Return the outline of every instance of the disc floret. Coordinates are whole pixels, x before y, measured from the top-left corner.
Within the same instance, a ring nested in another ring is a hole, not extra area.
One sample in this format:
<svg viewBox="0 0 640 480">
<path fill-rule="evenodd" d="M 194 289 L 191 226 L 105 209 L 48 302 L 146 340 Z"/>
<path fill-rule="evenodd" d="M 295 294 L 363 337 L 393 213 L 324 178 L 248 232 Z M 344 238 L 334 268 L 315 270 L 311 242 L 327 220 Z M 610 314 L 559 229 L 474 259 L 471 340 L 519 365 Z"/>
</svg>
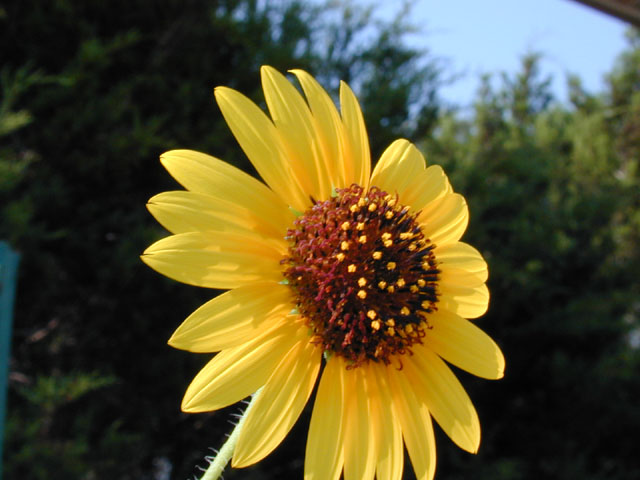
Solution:
<svg viewBox="0 0 640 480">
<path fill-rule="evenodd" d="M 398 203 L 398 198 L 373 186 L 367 191 L 355 184 L 347 188 L 336 190 L 336 195 L 325 201 L 317 202 L 295 221 L 286 236 L 290 243 L 289 254 L 283 261 L 285 268 L 284 275 L 293 291 L 298 310 L 306 319 L 316 342 L 326 351 L 346 358 L 354 367 L 369 361 L 389 363 L 391 355 L 407 353 L 413 344 L 421 343 L 429 324 L 428 315 L 437 309 L 439 272 L 433 251 L 435 247 L 423 234 L 414 214 L 410 214 L 410 209 Z"/>
</svg>

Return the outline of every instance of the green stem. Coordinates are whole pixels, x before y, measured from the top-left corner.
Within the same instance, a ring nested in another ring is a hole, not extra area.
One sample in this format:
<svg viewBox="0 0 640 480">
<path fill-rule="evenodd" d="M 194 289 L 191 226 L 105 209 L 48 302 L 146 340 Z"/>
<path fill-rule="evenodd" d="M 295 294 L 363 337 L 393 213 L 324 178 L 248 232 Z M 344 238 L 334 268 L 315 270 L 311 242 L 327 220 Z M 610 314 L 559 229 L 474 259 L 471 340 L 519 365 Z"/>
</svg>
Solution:
<svg viewBox="0 0 640 480">
<path fill-rule="evenodd" d="M 260 389 L 254 393 L 247 407 L 227 440 L 211 462 L 200 480 L 218 480 L 221 476 L 227 464 L 230 460 L 234 452 L 244 421 L 258 397 L 261 390 Z"/>
</svg>

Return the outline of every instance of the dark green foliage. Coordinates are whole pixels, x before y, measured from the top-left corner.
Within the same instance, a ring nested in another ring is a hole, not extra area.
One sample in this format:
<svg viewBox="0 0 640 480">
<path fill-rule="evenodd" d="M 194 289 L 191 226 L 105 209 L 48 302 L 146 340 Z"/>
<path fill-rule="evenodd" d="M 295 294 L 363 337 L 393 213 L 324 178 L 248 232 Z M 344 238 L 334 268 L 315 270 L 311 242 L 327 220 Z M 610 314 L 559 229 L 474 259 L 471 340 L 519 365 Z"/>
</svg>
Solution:
<svg viewBox="0 0 640 480">
<path fill-rule="evenodd" d="M 164 464 L 172 465 L 174 478 L 187 478 L 203 460 L 209 446 L 219 447 L 230 427 L 227 415 L 238 407 L 208 415 L 180 414 L 180 400 L 192 377 L 209 357 L 176 352 L 165 344 L 171 333 L 192 310 L 217 293 L 177 284 L 143 266 L 138 256 L 151 243 L 165 234 L 143 207 L 152 194 L 179 188 L 158 162 L 159 153 L 176 147 L 206 151 L 251 172 L 251 167 L 234 140 L 213 100 L 213 86 L 230 85 L 263 104 L 258 67 L 267 63 L 281 70 L 304 68 L 327 79 L 337 93 L 337 71 L 326 58 L 343 11 L 365 20 L 366 15 L 356 7 L 327 8 L 295 1 L 259 2 L 253 0 L 96 2 L 74 1 L 5 3 L 0 16 L 0 42 L 2 49 L 0 124 L 0 238 L 7 238 L 22 255 L 15 318 L 7 440 L 5 450 L 5 478 L 45 479 L 66 478 L 151 478 L 151 472 Z M 388 44 L 385 53 L 359 59 L 353 79 L 356 84 L 370 84 L 378 63 L 390 62 L 414 76 L 412 66 L 419 55 L 405 48 L 399 24 L 374 27 L 366 20 L 369 37 L 358 34 L 358 50 L 347 41 L 341 59 L 354 65 L 361 48 L 372 53 L 382 37 Z M 299 468 L 303 442 L 294 438 L 254 472 L 271 475 Z M 389 115 L 405 117 L 411 97 L 381 99 Z M 375 117 L 368 124 L 373 133 L 385 131 Z M 395 81 L 389 71 L 384 81 Z"/>
<path fill-rule="evenodd" d="M 252 172 L 213 101 L 213 86 L 230 85 L 262 104 L 258 67 L 267 63 L 283 71 L 295 67 L 308 69 L 336 94 L 340 78 L 350 83 L 362 101 L 375 158 L 397 136 L 416 140 L 428 154 L 429 162 L 445 164 L 455 189 L 468 197 L 472 223 L 465 238 L 485 254 L 490 265 L 492 306 L 478 324 L 495 337 L 507 355 L 506 379 L 493 384 L 461 374 L 480 413 L 484 439 L 478 457 L 465 454 L 440 435 L 438 479 L 633 479 L 639 476 L 633 437 L 640 426 L 638 364 L 640 197 L 638 160 L 640 152 L 640 47 L 636 33 L 609 78 L 610 87 L 600 96 L 583 91 L 577 78 L 572 81 L 572 106 L 562 108 L 551 101 L 547 79 L 539 78 L 536 55 L 526 57 L 520 74 L 506 77 L 499 90 L 483 84 L 472 119 L 441 112 L 436 94 L 440 71 L 427 54 L 405 45 L 403 17 L 376 25 L 370 13 L 349 3 L 336 7 L 291 1 L 217 0 L 106 2 L 72 0 L 52 2 L 9 2 L 0 7 L 0 43 L 2 50 L 0 121 L 0 234 L 22 253 L 15 318 L 4 465 L 5 478 L 42 479 L 153 479 L 170 465 L 173 479 L 187 478 L 232 427 L 226 422 L 238 407 L 210 414 L 186 415 L 178 411 L 184 389 L 209 356 L 174 351 L 165 342 L 182 319 L 216 293 L 178 284 L 151 271 L 137 258 L 146 246 L 165 234 L 143 207 L 151 195 L 179 187 L 159 165 L 158 154 L 176 147 L 205 151 Z M 251 469 L 226 472 L 226 479 L 301 478 L 308 408 L 285 442 L 268 458 Z M 404 477 L 413 478 L 408 462 Z"/>
</svg>

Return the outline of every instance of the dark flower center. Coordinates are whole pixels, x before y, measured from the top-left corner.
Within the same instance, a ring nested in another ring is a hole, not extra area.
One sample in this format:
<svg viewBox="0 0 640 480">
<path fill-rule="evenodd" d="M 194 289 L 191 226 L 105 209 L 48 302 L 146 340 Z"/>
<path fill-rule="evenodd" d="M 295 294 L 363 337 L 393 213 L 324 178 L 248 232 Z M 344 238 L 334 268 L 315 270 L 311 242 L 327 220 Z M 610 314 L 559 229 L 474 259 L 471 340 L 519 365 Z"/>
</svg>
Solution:
<svg viewBox="0 0 640 480">
<path fill-rule="evenodd" d="M 315 340 L 327 352 L 345 357 L 354 368 L 371 360 L 389 364 L 391 355 L 409 352 L 411 345 L 422 342 L 428 323 L 428 314 L 436 310 L 438 271 L 432 243 L 425 238 L 414 215 L 409 215 L 409 208 L 398 204 L 397 198 L 375 187 L 366 192 L 356 184 L 348 188 L 337 190 L 336 195 L 328 200 L 316 203 L 294 222 L 294 227 L 286 233 L 290 243 L 289 254 L 282 262 L 286 267 L 284 275 L 294 292 L 298 311 L 306 318 Z"/>
</svg>

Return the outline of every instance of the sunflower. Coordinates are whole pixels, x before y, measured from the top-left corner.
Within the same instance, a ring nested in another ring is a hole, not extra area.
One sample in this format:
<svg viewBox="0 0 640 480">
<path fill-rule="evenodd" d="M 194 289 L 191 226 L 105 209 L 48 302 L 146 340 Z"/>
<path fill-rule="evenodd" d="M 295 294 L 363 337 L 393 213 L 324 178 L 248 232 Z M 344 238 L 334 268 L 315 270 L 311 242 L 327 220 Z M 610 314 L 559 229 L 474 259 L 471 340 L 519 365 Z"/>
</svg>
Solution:
<svg viewBox="0 0 640 480">
<path fill-rule="evenodd" d="M 388 146 L 371 173 L 369 144 L 362 113 L 352 90 L 343 82 L 340 86 L 340 112 L 318 82 L 305 71 L 293 70 L 306 98 L 280 73 L 266 65 L 260 70 L 269 117 L 242 93 L 221 86 L 215 89 L 216 99 L 229 128 L 265 183 L 216 158 L 186 149 L 163 153 L 161 163 L 186 190 L 161 193 L 149 201 L 148 210 L 172 235 L 151 245 L 141 257 L 151 268 L 173 279 L 196 286 L 227 290 L 192 313 L 168 340 L 171 346 L 193 352 L 218 352 L 189 385 L 181 407 L 186 412 L 210 411 L 231 405 L 260 390 L 244 420 L 233 455 L 232 466 L 244 467 L 259 461 L 277 447 L 295 423 L 318 382 L 317 393 L 309 427 L 304 468 L 306 479 L 354 479 L 400 479 L 403 471 L 404 445 L 418 479 L 433 478 L 436 458 L 432 417 L 458 447 L 476 453 L 480 439 L 479 418 L 466 392 L 448 366 L 453 365 L 479 377 L 494 379 L 503 377 L 504 357 L 492 339 L 467 319 L 483 315 L 488 307 L 487 266 L 479 251 L 460 241 L 469 220 L 465 199 L 454 191 L 440 166 L 428 166 L 416 146 L 401 138 Z"/>
</svg>

